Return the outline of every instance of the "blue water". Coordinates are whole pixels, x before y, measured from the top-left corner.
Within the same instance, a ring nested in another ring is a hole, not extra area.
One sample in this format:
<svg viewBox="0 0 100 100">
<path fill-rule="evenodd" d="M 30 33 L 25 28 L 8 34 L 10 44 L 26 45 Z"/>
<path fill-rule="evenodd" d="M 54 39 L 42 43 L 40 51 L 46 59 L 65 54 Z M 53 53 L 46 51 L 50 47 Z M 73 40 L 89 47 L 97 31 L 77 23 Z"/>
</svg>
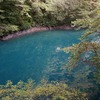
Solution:
<svg viewBox="0 0 100 100">
<path fill-rule="evenodd" d="M 61 67 L 67 63 L 69 55 L 65 54 L 61 49 L 61 48 L 66 47 L 79 42 L 79 38 L 83 33 L 85 31 L 81 30 L 77 31 L 73 30 L 67 30 L 69 31 L 61 30 L 54 30 L 52 31 L 38 32 L 34 34 L 26 35 L 25 36 L 10 40 L 6 41 L 0 41 L 0 84 L 2 84 L 6 83 L 7 80 L 11 80 L 15 83 L 19 81 L 19 80 L 26 81 L 27 81 L 27 79 L 31 78 L 37 82 L 40 82 L 41 79 L 48 77 L 48 72 L 49 74 L 50 70 L 56 70 L 52 68 L 54 68 Z M 52 81 L 52 78 L 51 79 Z"/>
</svg>

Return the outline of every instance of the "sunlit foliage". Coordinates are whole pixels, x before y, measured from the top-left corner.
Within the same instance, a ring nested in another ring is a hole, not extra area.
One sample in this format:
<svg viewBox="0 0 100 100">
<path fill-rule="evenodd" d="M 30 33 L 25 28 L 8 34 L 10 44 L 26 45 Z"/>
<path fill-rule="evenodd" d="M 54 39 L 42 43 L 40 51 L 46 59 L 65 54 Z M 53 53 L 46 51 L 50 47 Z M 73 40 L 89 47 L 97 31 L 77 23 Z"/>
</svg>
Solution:
<svg viewBox="0 0 100 100">
<path fill-rule="evenodd" d="M 1 85 L 0 88 L 0 99 L 5 100 L 59 100 L 57 99 L 62 100 L 88 100 L 87 98 L 87 94 L 85 93 L 83 93 L 76 89 L 70 88 L 65 84 L 61 83 L 53 82 L 55 83 L 47 84 L 47 83 L 37 86 L 34 87 L 34 82 L 32 80 L 28 80 L 28 82 L 26 83 L 22 82 L 24 81 L 20 81 L 15 85 L 13 85 L 11 81 L 9 81 L 5 84 L 7 85 Z"/>
</svg>

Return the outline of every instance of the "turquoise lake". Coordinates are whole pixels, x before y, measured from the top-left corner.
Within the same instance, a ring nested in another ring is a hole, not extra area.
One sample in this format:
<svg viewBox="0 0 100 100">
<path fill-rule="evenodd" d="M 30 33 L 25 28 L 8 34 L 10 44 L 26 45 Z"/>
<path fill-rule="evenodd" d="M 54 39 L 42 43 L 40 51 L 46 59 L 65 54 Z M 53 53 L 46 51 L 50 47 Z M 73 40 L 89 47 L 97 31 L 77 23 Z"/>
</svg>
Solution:
<svg viewBox="0 0 100 100">
<path fill-rule="evenodd" d="M 6 41 L 0 41 L 0 84 L 5 84 L 7 80 L 11 80 L 14 83 L 18 82 L 19 80 L 26 81 L 30 78 L 32 78 L 36 82 L 40 82 L 41 79 L 46 79 L 51 81 L 54 80 L 54 82 L 57 78 L 58 82 L 60 80 L 64 80 L 64 77 L 69 79 L 70 77 L 70 81 L 73 81 L 73 79 L 72 75 L 68 76 L 65 74 L 62 75 L 60 68 L 63 66 L 65 66 L 68 60 L 69 54 L 67 54 L 63 51 L 61 49 L 65 47 L 71 46 L 71 45 L 79 42 L 80 40 L 79 41 L 80 36 L 85 32 L 82 30 L 77 31 L 73 30 L 67 30 L 69 31 L 63 30 L 52 30 L 54 31 L 50 31 L 38 32 L 33 34 L 27 35 L 10 40 Z M 82 74 L 81 73 L 80 70 L 78 70 L 80 68 L 73 70 L 74 76 L 78 73 Z M 82 69 L 81 69 L 82 71 L 84 65 L 85 64 L 81 65 Z M 90 70 L 88 69 L 83 70 L 86 72 L 86 70 Z M 90 80 L 86 80 L 87 83 Z M 74 71 L 76 70 L 78 71 Z"/>
</svg>

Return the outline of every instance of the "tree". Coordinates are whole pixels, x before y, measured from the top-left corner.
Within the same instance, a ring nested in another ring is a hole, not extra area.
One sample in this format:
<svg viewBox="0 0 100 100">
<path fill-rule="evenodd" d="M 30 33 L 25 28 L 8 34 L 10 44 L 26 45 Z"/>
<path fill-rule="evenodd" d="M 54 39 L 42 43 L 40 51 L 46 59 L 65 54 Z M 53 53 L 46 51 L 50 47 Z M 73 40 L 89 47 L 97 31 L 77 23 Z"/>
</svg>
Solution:
<svg viewBox="0 0 100 100">
<path fill-rule="evenodd" d="M 74 3 L 73 0 L 55 0 L 1 0 L 0 3 L 0 32 L 0 36 L 7 35 L 16 31 L 26 29 L 31 27 L 32 26 L 55 26 L 67 24 L 70 25 L 70 24 L 73 19 L 74 21 L 77 16 L 78 18 L 77 13 L 77 8 L 78 8 L 83 5 L 82 4 L 83 1 L 78 0 L 74 0 Z M 12 31 L 12 26 L 14 26 L 14 28 Z"/>
<path fill-rule="evenodd" d="M 92 10 L 87 10 L 89 9 L 83 10 L 82 8 L 81 12 L 82 18 L 78 19 L 75 20 L 77 21 L 72 22 L 72 25 L 77 28 L 79 29 L 82 28 L 87 28 L 86 32 L 85 32 L 81 38 L 81 42 L 78 44 L 76 44 L 70 47 L 66 48 L 64 48 L 64 50 L 66 53 L 71 52 L 71 56 L 69 60 L 69 62 L 67 66 L 68 68 L 69 66 L 71 70 L 78 62 L 78 61 L 83 60 L 81 61 L 85 62 L 89 64 L 92 64 L 93 67 L 94 65 L 97 70 L 95 74 L 96 82 L 100 84 L 100 51 L 99 53 L 100 49 L 100 44 L 99 46 L 100 42 L 99 40 L 100 38 L 100 1 L 96 2 L 95 1 L 93 2 L 92 0 L 93 8 Z M 89 56 L 91 57 L 87 59 L 87 58 L 84 59 L 82 55 L 84 54 L 85 57 L 85 53 L 89 51 L 91 51 L 93 55 L 91 56 Z M 92 35 L 93 35 L 93 39 L 92 40 L 88 40 L 90 39 L 89 36 Z M 94 7 L 95 5 L 95 9 Z"/>
<path fill-rule="evenodd" d="M 0 13 L 1 13 L 0 22 L 0 28 L 1 34 L 0 36 L 4 35 L 8 35 L 6 34 L 11 33 L 22 29 L 26 29 L 30 27 L 32 23 L 32 19 L 29 13 L 31 8 L 27 5 L 25 4 L 25 0 L 20 0 L 22 1 L 18 0 L 2 0 L 0 3 L 0 10 L 1 8 Z"/>
<path fill-rule="evenodd" d="M 67 100 L 65 99 L 72 100 L 88 100 L 87 98 L 87 94 L 85 93 L 83 93 L 76 89 L 69 88 L 66 84 L 60 83 L 54 83 L 56 82 L 48 84 L 47 83 L 40 85 L 34 87 L 34 82 L 32 80 L 28 80 L 28 81 L 29 82 L 25 83 L 21 81 L 20 81 L 15 85 L 13 85 L 11 81 L 9 81 L 5 84 L 7 85 L 0 85 L 0 99 L 5 100 L 48 100 L 46 99 L 55 100 Z"/>
</svg>

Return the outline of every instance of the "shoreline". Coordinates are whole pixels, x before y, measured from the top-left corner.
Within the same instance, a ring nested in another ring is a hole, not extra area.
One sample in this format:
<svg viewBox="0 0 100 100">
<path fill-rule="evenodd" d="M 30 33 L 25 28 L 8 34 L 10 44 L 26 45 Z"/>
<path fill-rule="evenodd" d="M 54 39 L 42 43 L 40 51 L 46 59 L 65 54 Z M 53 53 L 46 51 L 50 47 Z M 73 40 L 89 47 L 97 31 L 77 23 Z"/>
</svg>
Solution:
<svg viewBox="0 0 100 100">
<path fill-rule="evenodd" d="M 44 31 L 49 30 L 58 30 L 56 29 L 65 30 L 69 30 L 74 29 L 70 26 L 66 25 L 67 26 L 63 25 L 65 26 L 61 26 L 49 27 L 45 27 L 41 26 L 37 27 L 33 27 L 29 29 L 21 31 L 16 32 L 8 35 L 6 36 L 2 36 L 4 37 L 0 38 L 1 41 L 5 41 L 8 40 L 19 37 L 24 35 L 33 33 L 34 34 L 36 32 Z"/>
</svg>

